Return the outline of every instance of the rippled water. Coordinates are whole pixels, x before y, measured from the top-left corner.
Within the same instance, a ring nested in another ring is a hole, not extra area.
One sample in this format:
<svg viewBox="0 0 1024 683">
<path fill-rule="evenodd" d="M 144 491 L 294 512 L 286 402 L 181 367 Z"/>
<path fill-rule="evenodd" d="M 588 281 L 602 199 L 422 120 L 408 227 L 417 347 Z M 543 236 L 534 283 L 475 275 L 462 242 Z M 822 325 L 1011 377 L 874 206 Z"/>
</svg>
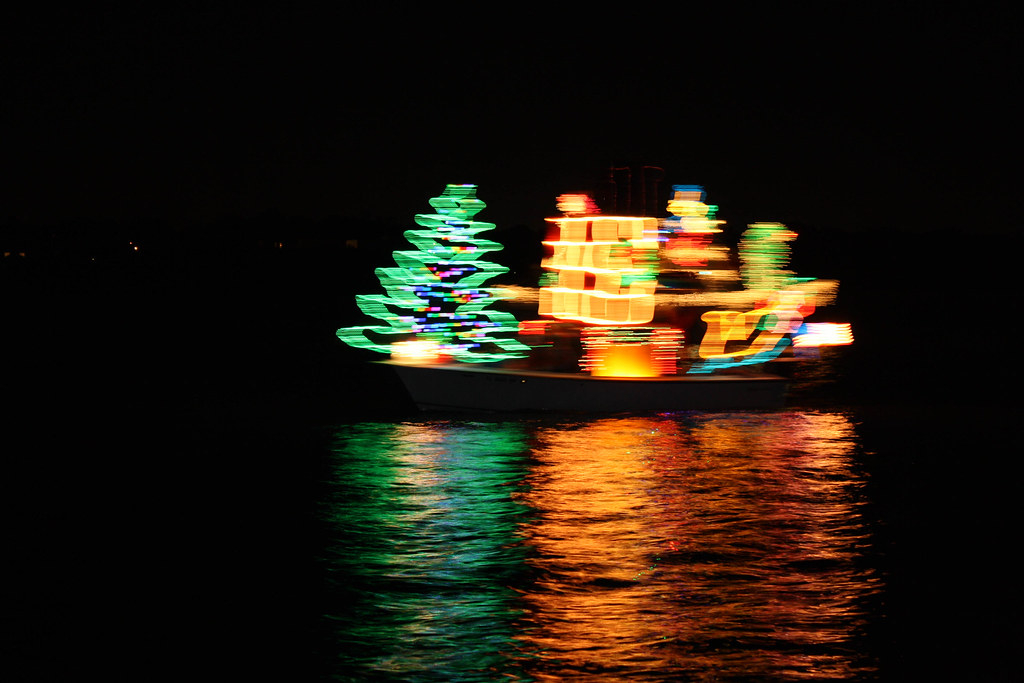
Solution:
<svg viewBox="0 0 1024 683">
<path fill-rule="evenodd" d="M 350 424 L 336 430 L 330 455 L 330 480 L 318 508 L 329 529 L 321 560 L 329 580 L 321 626 L 324 668 L 339 680 L 481 681 L 504 680 L 710 680 L 863 679 L 873 677 L 879 666 L 868 636 L 885 580 L 872 561 L 872 522 L 863 515 L 866 482 L 855 421 L 845 412 L 791 410 L 777 413 L 673 414 L 585 419 L 428 420 Z"/>
</svg>

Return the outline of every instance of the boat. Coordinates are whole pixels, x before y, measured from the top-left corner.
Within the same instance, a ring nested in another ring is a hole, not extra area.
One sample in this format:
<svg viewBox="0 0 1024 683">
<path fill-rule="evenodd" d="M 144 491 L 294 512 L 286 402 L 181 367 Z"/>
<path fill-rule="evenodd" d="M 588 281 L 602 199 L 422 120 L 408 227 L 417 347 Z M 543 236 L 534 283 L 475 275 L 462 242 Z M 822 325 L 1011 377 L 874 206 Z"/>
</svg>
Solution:
<svg viewBox="0 0 1024 683">
<path fill-rule="evenodd" d="M 503 246 L 480 235 L 496 226 L 474 218 L 486 206 L 476 195 L 476 185 L 448 185 L 442 194 L 429 200 L 435 212 L 416 215 L 417 228 L 404 233 L 413 249 L 394 251 L 395 266 L 375 270 L 386 293 L 355 296 L 359 309 L 382 324 L 339 328 L 337 337 L 354 347 L 388 354 L 380 363 L 393 369 L 420 410 L 609 412 L 756 409 L 777 409 L 785 406 L 788 378 L 777 370 L 788 362 L 812 360 L 818 346 L 852 343 L 847 323 L 806 323 L 806 317 L 835 299 L 838 282 L 798 276 L 787 269 L 790 244 L 797 234 L 780 223 L 751 223 L 735 251 L 720 242 L 722 222 L 700 186 L 674 185 L 665 218 L 601 212 L 589 194 L 563 194 L 556 201 L 561 215 L 550 219 L 538 285 L 485 287 L 484 282 L 509 271 L 487 257 Z"/>
<path fill-rule="evenodd" d="M 778 409 L 784 406 L 788 380 L 782 376 L 766 373 L 719 375 L 687 375 L 668 377 L 597 377 L 587 374 L 449 364 L 423 365 L 386 360 L 376 362 L 393 367 L 418 409 L 425 411 L 562 412 L 612 413 L 629 412 L 751 409 Z"/>
</svg>

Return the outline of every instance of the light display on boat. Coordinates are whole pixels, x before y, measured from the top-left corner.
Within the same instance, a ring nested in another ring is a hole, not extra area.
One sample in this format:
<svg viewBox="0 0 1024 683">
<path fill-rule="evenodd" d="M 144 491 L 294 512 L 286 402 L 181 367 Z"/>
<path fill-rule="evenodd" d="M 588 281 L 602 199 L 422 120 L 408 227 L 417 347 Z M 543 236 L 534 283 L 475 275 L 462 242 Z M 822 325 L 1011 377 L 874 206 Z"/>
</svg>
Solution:
<svg viewBox="0 0 1024 683">
<path fill-rule="evenodd" d="M 380 320 L 385 324 L 342 328 L 336 332 L 341 340 L 355 347 L 390 354 L 405 362 L 425 363 L 452 360 L 467 362 L 493 362 L 525 356 L 530 349 L 514 337 L 518 329 L 518 321 L 509 313 L 488 308 L 494 303 L 506 297 L 502 289 L 481 287 L 485 281 L 508 271 L 506 267 L 485 259 L 486 254 L 503 249 L 499 243 L 479 237 L 479 233 L 493 229 L 495 224 L 473 220 L 486 204 L 476 196 L 476 185 L 449 184 L 441 195 L 428 201 L 436 212 L 414 216 L 419 229 L 405 231 L 405 237 L 417 249 L 394 251 L 395 267 L 378 268 L 375 272 L 387 294 L 356 295 L 357 306 L 367 315 Z"/>
<path fill-rule="evenodd" d="M 549 272 L 541 284 L 538 311 L 540 315 L 598 325 L 636 325 L 650 322 L 654 316 L 658 250 L 657 220 L 653 218 L 592 215 L 578 215 L 577 208 L 590 208 L 574 194 L 570 199 L 563 195 L 559 200 L 559 206 L 570 211 L 561 217 L 548 219 L 553 225 L 552 238 L 543 242 L 551 251 L 541 266 Z"/>
<path fill-rule="evenodd" d="M 678 354 L 682 343 L 683 331 L 666 327 L 603 327 L 593 326 L 584 328 L 581 332 L 584 354 L 580 362 L 581 368 L 594 376 L 607 377 L 653 377 L 677 374 Z"/>
<path fill-rule="evenodd" d="M 752 223 L 743 234 L 738 248 L 741 278 L 745 289 L 763 296 L 760 304 L 750 311 L 716 310 L 706 312 L 700 318 L 708 325 L 698 351 L 700 359 L 689 368 L 688 374 L 705 374 L 739 366 L 762 364 L 778 357 L 793 343 L 793 337 L 816 307 L 814 293 L 802 286 L 815 278 L 800 278 L 787 268 L 790 255 L 789 243 L 797 237 L 796 233 L 780 223 Z"/>
<path fill-rule="evenodd" d="M 854 342 L 850 323 L 805 323 L 798 331 L 793 340 L 794 347 L 810 347 L 825 346 L 848 345 Z"/>
<path fill-rule="evenodd" d="M 797 237 L 796 233 L 780 223 L 754 223 L 744 232 L 738 247 L 739 256 L 741 263 L 740 272 L 745 288 L 753 290 L 780 290 L 797 281 L 793 272 L 785 269 L 790 257 L 790 248 L 789 243 Z"/>
<path fill-rule="evenodd" d="M 526 362 L 509 364 L 512 368 L 572 373 L 581 370 L 594 376 L 612 378 L 655 378 L 683 374 L 702 375 L 770 362 L 787 352 L 805 359 L 815 354 L 813 347 L 849 344 L 853 341 L 849 324 L 806 323 L 807 316 L 835 299 L 836 282 L 798 276 L 789 269 L 790 244 L 798 235 L 781 223 L 751 223 L 733 251 L 726 245 L 717 206 L 707 204 L 701 186 L 673 185 L 666 218 L 602 214 L 588 194 L 563 194 L 556 199 L 561 216 L 551 219 L 539 287 L 487 288 L 483 283 L 509 270 L 485 257 L 503 246 L 478 235 L 496 226 L 474 219 L 486 205 L 476 197 L 476 185 L 448 185 L 442 195 L 429 200 L 434 212 L 415 216 L 418 228 L 404 232 L 413 249 L 394 251 L 395 266 L 375 270 L 386 293 L 356 296 L 358 307 L 381 324 L 340 328 L 336 335 L 351 346 L 389 354 L 402 364 L 491 363 L 527 358 Z M 536 301 L 538 319 L 518 322 L 512 314 L 490 307 L 496 301 L 515 298 L 518 306 Z"/>
<path fill-rule="evenodd" d="M 673 198 L 668 201 L 667 209 L 671 216 L 661 221 L 661 231 L 665 258 L 675 267 L 692 268 L 706 267 L 712 258 L 721 256 L 727 252 L 726 248 L 713 246 L 713 236 L 723 231 L 717 226 L 725 222 L 715 218 L 718 206 L 704 204 L 704 191 L 702 187 L 693 185 L 673 185 Z"/>
<path fill-rule="evenodd" d="M 813 297 L 802 290 L 793 289 L 773 292 L 764 305 L 747 312 L 720 310 L 706 312 L 700 318 L 708 325 L 698 351 L 701 361 L 692 365 L 688 372 L 692 374 L 702 374 L 737 366 L 759 364 L 777 358 L 791 342 L 791 336 L 799 330 L 805 317 L 814 311 Z"/>
</svg>

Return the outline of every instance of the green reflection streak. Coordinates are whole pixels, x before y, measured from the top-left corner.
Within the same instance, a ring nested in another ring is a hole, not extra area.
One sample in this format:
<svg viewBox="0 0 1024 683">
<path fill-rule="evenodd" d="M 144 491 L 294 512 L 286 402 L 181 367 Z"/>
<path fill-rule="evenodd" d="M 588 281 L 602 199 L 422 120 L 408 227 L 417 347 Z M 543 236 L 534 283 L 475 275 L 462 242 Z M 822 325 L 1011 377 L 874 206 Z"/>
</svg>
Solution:
<svg viewBox="0 0 1024 683">
<path fill-rule="evenodd" d="M 511 655 L 516 592 L 512 588 L 526 552 L 515 533 L 521 520 L 530 511 L 514 498 L 524 474 L 525 432 L 519 423 L 425 422 L 396 424 L 372 423 L 353 425 L 338 432 L 331 454 L 331 492 L 322 514 L 335 534 L 326 557 L 333 601 L 326 614 L 337 640 L 339 675 L 382 679 L 445 680 L 456 674 L 459 680 L 523 680 Z"/>
</svg>

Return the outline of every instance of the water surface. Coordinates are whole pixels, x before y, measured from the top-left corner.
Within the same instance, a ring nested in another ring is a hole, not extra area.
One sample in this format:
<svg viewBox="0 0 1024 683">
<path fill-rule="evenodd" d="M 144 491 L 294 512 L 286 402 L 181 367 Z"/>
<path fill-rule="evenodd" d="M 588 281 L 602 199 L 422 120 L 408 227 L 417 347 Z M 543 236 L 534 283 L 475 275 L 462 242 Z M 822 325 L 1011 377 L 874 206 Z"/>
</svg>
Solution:
<svg viewBox="0 0 1024 683">
<path fill-rule="evenodd" d="M 855 423 L 846 412 L 792 410 L 772 413 L 691 413 L 593 418 L 523 418 L 507 421 L 425 418 L 401 422 L 365 422 L 337 428 L 330 454 L 330 480 L 319 505 L 330 532 L 321 557 L 328 583 L 321 653 L 327 672 L 337 678 L 429 681 L 474 680 L 862 680 L 876 675 L 879 661 L 871 646 L 871 628 L 885 580 L 872 559 L 872 529 L 864 514 L 866 480 Z"/>
</svg>

